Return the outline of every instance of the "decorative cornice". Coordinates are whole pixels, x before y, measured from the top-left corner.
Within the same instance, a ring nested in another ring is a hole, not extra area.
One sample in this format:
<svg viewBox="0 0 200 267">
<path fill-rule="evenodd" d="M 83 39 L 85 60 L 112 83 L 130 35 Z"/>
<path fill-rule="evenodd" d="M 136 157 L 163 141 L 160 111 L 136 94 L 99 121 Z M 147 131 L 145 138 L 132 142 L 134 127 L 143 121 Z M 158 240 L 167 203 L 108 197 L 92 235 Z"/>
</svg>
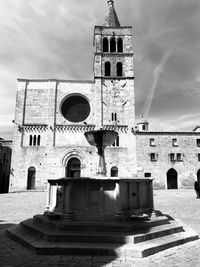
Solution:
<svg viewBox="0 0 200 267">
<path fill-rule="evenodd" d="M 108 76 L 110 77 L 106 76 L 95 76 L 95 79 L 111 80 L 128 80 L 126 79 L 130 80 L 134 80 L 136 78 L 134 76 L 130 77 L 131 76 L 125 76 L 127 77 L 123 76 L 116 76 L 118 77 L 114 76 Z"/>
<path fill-rule="evenodd" d="M 18 80 L 17 78 L 18 82 L 57 82 L 76 83 L 88 84 L 89 83 L 93 84 L 94 82 L 95 81 L 87 80 L 68 80 L 60 79 L 62 80 L 54 79 L 30 79 L 18 78 Z"/>
<path fill-rule="evenodd" d="M 44 124 L 27 124 L 22 126 L 21 125 L 20 129 L 26 132 L 31 132 L 35 131 L 42 132 L 46 131 L 48 129 L 48 125 Z"/>
<path fill-rule="evenodd" d="M 128 130 L 128 126 L 126 125 L 105 125 L 101 128 L 103 128 L 103 130 L 111 130 L 119 132 L 120 131 L 121 132 L 125 132 L 125 134 Z"/>
<path fill-rule="evenodd" d="M 189 131 L 187 132 L 181 132 L 165 131 L 154 131 L 156 132 L 152 131 L 135 131 L 133 127 L 132 132 L 133 132 L 137 135 L 200 135 L 200 132 Z"/>
<path fill-rule="evenodd" d="M 56 131 L 61 132 L 82 132 L 91 131 L 95 129 L 95 125 L 56 125 Z"/>
<path fill-rule="evenodd" d="M 95 55 L 100 56 L 102 55 L 102 57 L 113 57 L 111 58 L 120 57 L 133 57 L 134 55 L 134 53 L 109 53 L 111 52 L 106 53 L 96 52 Z"/>
</svg>

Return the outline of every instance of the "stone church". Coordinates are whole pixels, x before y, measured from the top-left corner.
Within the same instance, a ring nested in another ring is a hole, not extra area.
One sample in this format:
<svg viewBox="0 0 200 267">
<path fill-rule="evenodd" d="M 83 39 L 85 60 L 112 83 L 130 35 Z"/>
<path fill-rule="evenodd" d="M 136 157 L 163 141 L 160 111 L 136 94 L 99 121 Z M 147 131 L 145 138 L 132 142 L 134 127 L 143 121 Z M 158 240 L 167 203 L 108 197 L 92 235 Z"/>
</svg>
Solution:
<svg viewBox="0 0 200 267">
<path fill-rule="evenodd" d="M 114 0 L 109 0 L 103 26 L 94 26 L 94 58 L 93 67 L 94 79 L 90 81 L 74 80 L 40 79 L 18 79 L 16 107 L 14 125 L 14 131 L 10 183 L 9 191 L 39 189 L 45 189 L 47 185 L 47 179 L 66 177 L 90 177 L 96 175 L 97 161 L 97 150 L 88 144 L 83 133 L 90 130 L 105 129 L 118 131 L 118 138 L 112 146 L 106 148 L 105 152 L 107 172 L 107 176 L 128 178 L 143 177 L 154 177 L 154 188 L 167 189 L 185 188 L 192 187 L 195 180 L 200 177 L 200 134 L 199 127 L 190 132 L 152 132 L 148 130 L 148 122 L 143 120 L 136 123 L 135 118 L 134 60 L 131 26 L 121 26 L 114 7 Z"/>
<path fill-rule="evenodd" d="M 135 125 L 135 105 L 132 32 L 132 26 L 121 26 L 115 10 L 113 0 L 109 0 L 104 25 L 94 27 L 94 62 L 93 67 L 94 79 L 90 81 L 57 80 L 53 79 L 18 79 L 17 95 L 14 128 L 12 163 L 12 175 L 10 179 L 10 191 L 16 190 L 45 188 L 48 179 L 68 176 L 73 177 L 84 177 L 96 175 L 97 159 L 96 149 L 88 144 L 84 136 L 84 132 L 100 128 L 118 131 L 118 138 L 112 146 L 106 149 L 107 176 L 135 177 L 137 172 L 136 153 L 136 136 L 133 130 Z"/>
</svg>

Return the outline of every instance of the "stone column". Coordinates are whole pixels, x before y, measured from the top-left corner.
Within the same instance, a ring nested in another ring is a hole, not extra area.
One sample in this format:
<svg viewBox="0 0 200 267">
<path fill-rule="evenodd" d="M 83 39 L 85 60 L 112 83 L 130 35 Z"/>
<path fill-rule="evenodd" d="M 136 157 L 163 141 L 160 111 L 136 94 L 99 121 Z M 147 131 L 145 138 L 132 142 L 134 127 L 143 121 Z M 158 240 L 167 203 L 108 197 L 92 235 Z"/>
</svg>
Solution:
<svg viewBox="0 0 200 267">
<path fill-rule="evenodd" d="M 122 220 L 123 218 L 123 216 L 121 208 L 121 204 L 120 189 L 120 185 L 118 181 L 116 181 L 114 195 L 115 193 L 115 216 L 116 220 Z"/>
<path fill-rule="evenodd" d="M 74 216 L 73 217 L 74 213 L 73 215 L 72 200 L 73 202 L 72 197 L 73 183 L 71 182 L 67 182 L 69 183 L 65 185 L 65 206 L 64 210 L 65 208 L 64 220 L 67 221 L 72 221 Z"/>
</svg>

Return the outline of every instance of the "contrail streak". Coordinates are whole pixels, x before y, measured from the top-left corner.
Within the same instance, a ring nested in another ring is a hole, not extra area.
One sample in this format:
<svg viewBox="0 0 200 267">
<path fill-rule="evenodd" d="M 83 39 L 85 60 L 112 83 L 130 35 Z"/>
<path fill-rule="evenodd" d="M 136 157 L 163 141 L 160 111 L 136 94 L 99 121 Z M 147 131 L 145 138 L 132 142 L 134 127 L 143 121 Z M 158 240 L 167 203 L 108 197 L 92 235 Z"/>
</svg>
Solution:
<svg viewBox="0 0 200 267">
<path fill-rule="evenodd" d="M 155 68 L 153 73 L 154 79 L 153 85 L 148 93 L 147 98 L 146 98 L 143 110 L 144 118 L 147 118 L 148 115 L 151 107 L 154 95 L 160 76 L 163 71 L 164 67 L 172 52 L 173 51 L 169 50 L 164 55 L 161 61 Z"/>
</svg>

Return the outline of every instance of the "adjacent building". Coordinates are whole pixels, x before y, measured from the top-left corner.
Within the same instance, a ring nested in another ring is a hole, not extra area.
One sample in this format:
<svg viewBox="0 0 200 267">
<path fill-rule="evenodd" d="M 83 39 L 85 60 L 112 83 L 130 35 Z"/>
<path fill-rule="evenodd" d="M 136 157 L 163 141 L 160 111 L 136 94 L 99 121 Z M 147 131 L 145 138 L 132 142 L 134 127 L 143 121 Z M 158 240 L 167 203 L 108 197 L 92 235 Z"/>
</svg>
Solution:
<svg viewBox="0 0 200 267">
<path fill-rule="evenodd" d="M 198 125 L 192 132 L 168 132 L 162 131 L 158 132 L 154 131 L 148 131 L 148 122 L 145 120 L 141 120 L 138 124 L 138 128 L 136 129 L 137 141 L 137 153 L 138 167 L 143 170 L 145 177 L 154 177 L 154 188 L 161 189 L 168 189 L 189 188 L 193 187 L 195 180 L 200 179 L 200 128 Z"/>
<path fill-rule="evenodd" d="M 11 155 L 12 141 L 10 140 L 5 140 L 1 138 L 0 139 L 0 193 L 7 193 L 9 188 L 10 167 L 11 161 Z"/>
</svg>

